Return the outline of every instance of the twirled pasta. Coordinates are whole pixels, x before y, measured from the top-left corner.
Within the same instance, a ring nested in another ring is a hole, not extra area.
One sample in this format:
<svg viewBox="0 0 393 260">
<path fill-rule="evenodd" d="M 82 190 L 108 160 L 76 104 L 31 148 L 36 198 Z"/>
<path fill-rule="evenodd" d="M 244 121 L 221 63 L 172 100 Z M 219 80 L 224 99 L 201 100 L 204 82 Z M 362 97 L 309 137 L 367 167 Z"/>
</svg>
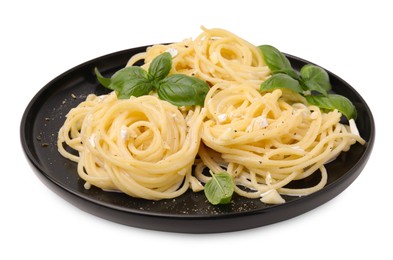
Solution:
<svg viewBox="0 0 393 260">
<path fill-rule="evenodd" d="M 148 48 L 147 52 L 136 55 L 129 60 L 126 66 L 132 66 L 143 58 L 145 63 L 142 67 L 147 68 L 152 60 L 160 54 L 166 51 L 170 52 L 173 57 L 173 64 L 172 73 L 178 73 L 195 76 L 208 82 L 212 85 L 222 82 L 242 83 L 247 82 L 258 89 L 260 85 L 270 74 L 270 70 L 265 64 L 258 48 L 250 43 L 228 31 L 221 29 L 211 29 L 201 28 L 204 30 L 195 40 L 187 39 L 181 42 L 175 43 L 168 45 L 154 45 Z"/>
<path fill-rule="evenodd" d="M 337 110 L 323 114 L 317 106 L 307 106 L 301 103 L 290 104 L 282 98 L 282 90 L 277 90 L 263 95 L 251 86 L 246 84 L 231 86 L 216 84 L 207 95 L 205 105 L 207 110 L 206 117 L 203 124 L 201 137 L 204 145 L 200 149 L 199 154 L 202 160 L 202 164 L 216 172 L 227 171 L 232 175 L 237 185 L 235 191 L 245 197 L 256 198 L 275 189 L 281 194 L 294 195 L 306 195 L 322 188 L 326 184 L 327 176 L 324 164 L 335 158 L 341 151 L 346 151 L 357 141 L 365 143 L 360 137 L 351 133 L 348 127 L 339 123 L 341 115 Z M 293 180 L 303 179 L 316 172 L 321 169 L 322 176 L 321 181 L 316 186 L 302 189 L 291 189 L 283 187 Z M 196 176 L 205 182 L 206 178 L 202 173 L 204 166 L 197 168 Z M 215 160 L 211 160 L 211 152 L 215 151 Z"/>
<path fill-rule="evenodd" d="M 201 119 L 200 109 L 192 110 L 186 117 L 174 106 L 153 96 L 144 96 L 127 100 L 118 100 L 113 91 L 110 95 L 99 97 L 90 94 L 86 101 L 70 111 L 64 124 L 59 132 L 58 145 L 60 153 L 64 156 L 77 162 L 79 176 L 90 184 L 106 190 L 118 190 L 135 197 L 155 200 L 165 198 L 174 198 L 185 192 L 189 187 L 193 163 L 199 147 Z M 63 142 L 79 152 L 79 158 L 64 149 Z"/>
<path fill-rule="evenodd" d="M 309 194 L 323 188 L 327 181 L 328 174 L 324 165 L 335 158 L 340 152 L 348 150 L 355 142 L 366 143 L 358 134 L 355 123 L 351 120 L 351 127 L 340 123 L 341 114 L 336 110 L 326 113 L 315 106 L 308 106 L 306 101 L 299 95 L 279 90 L 268 93 L 260 93 L 259 85 L 270 76 L 270 70 L 265 64 L 258 48 L 226 30 L 202 28 L 203 32 L 194 40 L 190 39 L 167 45 L 154 45 L 130 58 L 127 67 L 143 60 L 142 68 L 148 69 L 152 60 L 163 52 L 169 52 L 173 56 L 171 74 L 178 73 L 200 78 L 208 82 L 211 88 L 206 97 L 204 108 L 197 106 L 179 108 L 159 99 L 155 94 L 124 100 L 117 99 L 115 92 L 102 96 L 89 95 L 86 100 L 70 111 L 64 124 L 59 132 L 58 141 L 59 152 L 65 157 L 78 163 L 78 175 L 87 182 L 86 188 L 93 185 L 106 190 L 118 190 L 131 196 L 154 200 L 178 197 L 189 189 L 200 191 L 211 176 L 204 174 L 207 168 L 215 172 L 227 171 L 233 178 L 236 184 L 235 193 L 250 198 L 259 198 L 266 203 L 284 203 L 280 194 L 300 196 Z M 285 187 L 292 181 L 305 178 L 313 174 L 321 174 L 320 182 L 316 186 L 297 189 Z M 77 151 L 77 155 L 65 147 Z"/>
</svg>

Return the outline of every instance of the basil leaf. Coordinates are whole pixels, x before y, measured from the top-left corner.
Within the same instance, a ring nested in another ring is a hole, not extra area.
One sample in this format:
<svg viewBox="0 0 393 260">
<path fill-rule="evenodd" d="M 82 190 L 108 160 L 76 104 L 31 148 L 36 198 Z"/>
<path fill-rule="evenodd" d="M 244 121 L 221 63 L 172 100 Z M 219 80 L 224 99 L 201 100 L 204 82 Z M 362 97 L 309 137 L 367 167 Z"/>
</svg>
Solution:
<svg viewBox="0 0 393 260">
<path fill-rule="evenodd" d="M 297 93 L 302 93 L 303 91 L 298 81 L 289 76 L 285 74 L 275 74 L 273 75 L 262 83 L 260 87 L 260 91 L 262 92 L 267 91 L 271 91 L 271 90 L 284 88 L 289 89 Z"/>
<path fill-rule="evenodd" d="M 285 69 L 281 69 L 276 71 L 275 70 L 273 74 L 277 74 L 281 73 L 282 74 L 286 74 L 294 79 L 299 80 L 300 80 L 300 78 L 298 74 L 291 68 L 290 69 L 286 68 Z"/>
<path fill-rule="evenodd" d="M 102 75 L 99 71 L 97 67 L 95 67 L 94 70 L 96 76 L 98 81 L 105 87 L 108 88 L 109 84 L 110 86 L 111 80 L 110 78 L 106 78 L 102 76 Z"/>
<path fill-rule="evenodd" d="M 348 120 L 352 118 L 356 120 L 357 114 L 357 112 L 355 107 L 350 100 L 343 96 L 335 94 L 328 94 L 327 96 L 317 95 L 313 95 L 307 96 L 305 97 L 308 103 L 312 105 L 315 105 L 323 109 L 329 110 L 333 110 L 336 109 L 344 115 Z"/>
<path fill-rule="evenodd" d="M 300 72 L 301 78 L 302 76 L 302 81 L 307 88 L 307 89 L 312 91 L 316 91 L 324 95 L 325 96 L 327 96 L 327 91 L 331 90 L 331 86 L 328 74 L 325 70 L 317 66 L 309 64 L 303 66 Z"/>
<path fill-rule="evenodd" d="M 113 75 L 111 79 L 111 84 L 107 87 L 117 92 L 118 98 L 123 99 L 127 99 L 133 96 L 138 97 L 143 95 L 147 95 L 153 88 L 152 82 L 148 79 L 147 72 L 143 69 L 136 66 L 126 67 L 118 71 Z"/>
<path fill-rule="evenodd" d="M 227 172 L 223 172 L 215 174 L 211 172 L 212 178 L 208 181 L 204 187 L 204 191 L 205 195 L 210 203 L 214 205 L 223 204 L 228 204 L 231 200 L 234 190 L 234 184 L 231 176 Z"/>
<path fill-rule="evenodd" d="M 210 88 L 208 84 L 204 81 L 198 78 L 192 77 L 186 75 L 180 74 L 175 74 L 167 77 L 159 82 L 157 92 L 160 99 L 165 100 L 177 106 L 184 106 L 199 105 L 203 106 L 206 95 Z"/>
<path fill-rule="evenodd" d="M 304 65 L 300 71 L 300 77 L 293 69 L 288 59 L 279 50 L 272 46 L 268 45 L 262 45 L 258 47 L 261 51 L 265 62 L 271 70 L 273 75 L 261 84 L 260 91 L 269 91 L 280 88 L 285 88 L 301 94 L 304 96 L 309 104 L 315 105 L 323 109 L 330 110 L 336 109 L 349 119 L 353 118 L 356 119 L 357 115 L 356 109 L 349 99 L 348 99 L 343 96 L 334 94 L 328 94 L 328 91 L 331 90 L 331 86 L 328 73 L 323 69 L 317 66 L 310 64 Z M 311 95 L 306 95 L 304 91 L 310 91 Z"/>
<path fill-rule="evenodd" d="M 267 66 L 269 67 L 273 74 L 280 73 L 284 73 L 294 77 L 297 78 L 297 74 L 293 69 L 288 59 L 276 48 L 270 45 L 262 45 L 258 47 L 261 50 L 263 58 Z"/>
<path fill-rule="evenodd" d="M 148 71 L 149 77 L 156 82 L 157 82 L 165 78 L 169 73 L 171 69 L 172 65 L 172 56 L 167 52 L 165 52 L 154 58 L 149 67 Z"/>
<path fill-rule="evenodd" d="M 143 78 L 135 78 L 124 82 L 121 86 L 121 87 L 116 90 L 118 98 L 121 99 L 127 99 L 131 97 L 132 96 L 137 97 L 149 94 L 152 89 L 153 91 L 153 86 L 150 80 Z"/>
<path fill-rule="evenodd" d="M 126 67 L 119 70 L 112 75 L 111 80 L 111 84 L 107 87 L 113 90 L 120 91 L 121 91 L 126 84 L 130 81 L 137 79 L 143 79 L 147 80 L 147 72 L 141 68 L 136 66 L 131 66 L 133 67 Z"/>
</svg>

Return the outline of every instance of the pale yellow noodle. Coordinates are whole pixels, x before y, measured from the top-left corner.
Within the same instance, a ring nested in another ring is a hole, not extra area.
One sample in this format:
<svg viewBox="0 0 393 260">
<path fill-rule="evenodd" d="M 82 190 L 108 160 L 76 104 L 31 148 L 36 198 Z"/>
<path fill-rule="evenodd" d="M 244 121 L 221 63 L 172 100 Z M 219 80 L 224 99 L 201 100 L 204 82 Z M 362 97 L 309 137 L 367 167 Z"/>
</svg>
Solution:
<svg viewBox="0 0 393 260">
<path fill-rule="evenodd" d="M 146 53 L 131 58 L 126 66 L 131 66 L 142 59 L 144 59 L 145 65 L 141 67 L 147 68 L 152 60 L 160 54 L 166 51 L 170 52 L 173 56 L 173 64 L 172 73 L 181 73 L 198 77 L 208 82 L 212 85 L 222 82 L 232 82 L 237 83 L 248 82 L 258 89 L 260 84 L 270 75 L 270 71 L 264 62 L 257 47 L 228 31 L 221 29 L 207 29 L 202 27 L 203 31 L 195 40 L 187 39 L 181 42 L 165 45 L 155 45 L 147 49 Z"/>
<path fill-rule="evenodd" d="M 153 96 L 145 96 L 123 100 L 118 100 L 114 92 L 102 98 L 90 95 L 87 102 L 96 104 L 88 107 L 84 102 L 70 112 L 64 125 L 60 130 L 58 142 L 60 152 L 66 157 L 78 162 L 78 174 L 90 184 L 106 190 L 118 190 L 135 197 L 155 200 L 165 198 L 174 198 L 185 192 L 189 187 L 189 179 L 192 173 L 191 169 L 200 144 L 200 128 L 203 116 L 200 109 L 195 109 L 190 117 L 186 120 L 181 112 L 174 106 Z M 74 114 L 84 118 L 82 124 L 77 124 L 80 128 L 77 135 L 69 138 L 69 130 L 74 128 Z M 63 142 L 80 154 L 78 159 L 63 148 Z"/>
<path fill-rule="evenodd" d="M 207 167 L 211 169 L 224 168 L 232 175 L 237 185 L 236 192 L 246 197 L 255 198 L 272 189 L 277 190 L 280 194 L 299 195 L 306 195 L 321 189 L 326 184 L 327 178 L 325 164 L 335 158 L 340 152 L 348 150 L 350 146 L 357 141 L 364 144 L 364 140 L 360 136 L 350 133 L 347 127 L 339 123 L 341 116 L 336 110 L 328 113 L 321 112 L 319 108 L 314 106 L 307 106 L 301 103 L 291 104 L 282 99 L 282 90 L 276 90 L 271 93 L 260 94 L 251 84 L 244 83 L 235 87 L 217 84 L 212 87 L 205 100 L 206 116 L 202 128 L 202 141 L 207 148 L 201 146 L 199 154 Z M 316 186 L 300 189 L 283 188 L 293 180 L 303 179 L 320 170 L 322 175 L 320 182 Z M 227 162 L 227 167 L 222 167 L 209 158 L 209 150 L 219 152 L 222 159 Z M 204 174 L 198 171 L 197 176 Z M 198 166 L 198 170 L 204 168 Z"/>
<path fill-rule="evenodd" d="M 64 124 L 59 131 L 58 142 L 59 152 L 65 157 L 78 163 L 78 175 L 89 184 L 107 190 L 121 191 L 131 196 L 154 200 L 173 198 L 179 196 L 191 188 L 195 191 L 203 190 L 203 184 L 210 180 L 208 169 L 215 173 L 226 171 L 232 176 L 236 185 L 235 192 L 249 198 L 259 198 L 266 203 L 283 203 L 282 195 L 304 196 L 321 189 L 327 184 L 328 174 L 325 165 L 336 158 L 342 151 L 348 151 L 353 143 L 365 144 L 364 140 L 348 126 L 340 123 L 341 114 L 336 110 L 327 113 L 314 106 L 308 106 L 303 96 L 284 90 L 275 90 L 270 93 L 259 92 L 260 84 L 270 76 L 270 71 L 264 62 L 260 51 L 257 47 L 232 33 L 222 29 L 207 29 L 202 27 L 203 32 L 193 40 L 189 39 L 166 45 L 154 45 L 130 58 L 127 66 L 140 64 L 147 71 L 152 60 L 163 52 L 168 52 L 173 56 L 171 74 L 179 73 L 200 78 L 208 82 L 211 87 L 206 97 L 204 107 L 176 107 L 165 101 L 159 100 L 156 94 L 124 100 L 117 99 L 115 92 L 101 96 L 89 95 L 85 101 L 70 111 Z M 292 181 L 304 179 L 315 173 L 318 181 L 313 187 L 287 188 Z"/>
</svg>

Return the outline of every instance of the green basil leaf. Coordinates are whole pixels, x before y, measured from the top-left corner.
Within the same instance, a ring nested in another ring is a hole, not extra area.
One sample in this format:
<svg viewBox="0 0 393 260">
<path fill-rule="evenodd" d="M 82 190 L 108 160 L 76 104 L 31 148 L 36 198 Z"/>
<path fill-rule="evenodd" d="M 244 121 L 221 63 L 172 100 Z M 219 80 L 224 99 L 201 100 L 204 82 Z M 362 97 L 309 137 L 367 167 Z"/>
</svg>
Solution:
<svg viewBox="0 0 393 260">
<path fill-rule="evenodd" d="M 148 78 L 147 73 L 144 69 L 136 66 L 126 67 L 114 73 L 111 79 L 111 84 L 107 87 L 116 91 L 118 98 L 123 99 L 127 99 L 133 96 L 138 97 L 143 95 L 147 95 L 153 88 L 152 84 Z"/>
<path fill-rule="evenodd" d="M 211 172 L 212 178 L 208 181 L 204 187 L 204 191 L 205 195 L 210 203 L 214 205 L 222 204 L 226 204 L 230 203 L 234 190 L 234 184 L 231 176 L 227 172 L 223 172 L 215 174 Z"/>
<path fill-rule="evenodd" d="M 323 109 L 329 110 L 333 110 L 336 109 L 344 115 L 348 120 L 352 118 L 356 120 L 357 114 L 357 112 L 355 107 L 350 100 L 343 96 L 335 94 L 328 94 L 327 96 L 317 95 L 313 95 L 307 96 L 305 97 L 307 101 L 309 104 L 317 106 Z"/>
<path fill-rule="evenodd" d="M 206 95 L 210 88 L 208 84 L 204 81 L 198 78 L 193 77 L 181 74 L 175 74 L 167 77 L 159 82 L 157 92 L 160 99 L 165 100 L 177 106 L 184 106 L 199 105 L 203 106 Z"/>
<path fill-rule="evenodd" d="M 149 67 L 148 72 L 149 76 L 156 82 L 157 82 L 165 78 L 169 73 L 171 69 L 172 65 L 172 56 L 167 52 L 165 52 L 154 58 Z"/>
<path fill-rule="evenodd" d="M 111 80 L 110 78 L 106 78 L 103 76 L 102 75 L 99 71 L 97 67 L 95 67 L 94 70 L 96 76 L 98 81 L 105 87 L 108 88 L 109 84 L 110 86 Z"/>
<path fill-rule="evenodd" d="M 286 74 L 294 79 L 299 80 L 300 80 L 300 78 L 298 74 L 291 68 L 290 69 L 286 68 L 284 69 L 283 69 L 275 71 L 274 72 L 273 74 Z"/>
<path fill-rule="evenodd" d="M 111 84 L 107 87 L 113 90 L 120 91 L 124 88 L 123 87 L 127 84 L 127 82 L 135 80 L 135 79 L 146 80 L 148 79 L 146 70 L 136 66 L 131 66 L 133 67 L 126 67 L 119 70 L 112 75 L 111 80 Z"/>
<path fill-rule="evenodd" d="M 269 67 L 273 74 L 280 73 L 284 73 L 297 78 L 297 74 L 293 69 L 289 61 L 285 56 L 283 53 L 282 53 L 276 48 L 270 45 L 262 45 L 258 47 L 261 50 L 263 58 L 267 66 Z"/>
<path fill-rule="evenodd" d="M 300 72 L 301 77 L 304 84 L 307 88 L 307 89 L 312 91 L 316 91 L 324 95 L 325 96 L 327 95 L 327 91 L 331 90 L 331 86 L 328 74 L 325 70 L 317 66 L 309 64 L 306 64 L 308 65 L 303 66 Z"/>
<path fill-rule="evenodd" d="M 275 74 L 273 75 L 262 83 L 260 87 L 260 91 L 262 92 L 267 91 L 271 91 L 275 89 L 281 89 L 283 88 L 291 90 L 297 93 L 302 93 L 303 91 L 298 81 L 289 76 L 285 74 Z"/>
<path fill-rule="evenodd" d="M 121 88 L 120 88 L 116 90 L 118 98 L 121 99 L 127 99 L 131 97 L 132 96 L 137 97 L 145 95 L 147 95 L 153 90 L 153 86 L 150 80 L 143 78 L 135 78 L 123 83 Z"/>
</svg>

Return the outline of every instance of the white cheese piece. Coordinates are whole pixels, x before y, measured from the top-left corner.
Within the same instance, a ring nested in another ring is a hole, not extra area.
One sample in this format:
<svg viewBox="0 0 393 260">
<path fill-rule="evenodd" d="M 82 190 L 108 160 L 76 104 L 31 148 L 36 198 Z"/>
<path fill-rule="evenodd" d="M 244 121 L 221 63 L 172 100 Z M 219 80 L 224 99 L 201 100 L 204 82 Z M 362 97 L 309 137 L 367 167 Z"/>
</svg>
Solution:
<svg viewBox="0 0 393 260">
<path fill-rule="evenodd" d="M 178 54 L 178 50 L 174 48 L 169 48 L 165 51 L 167 52 L 173 57 L 174 57 Z"/>
<path fill-rule="evenodd" d="M 222 123 L 226 121 L 227 119 L 227 114 L 223 113 L 225 114 L 221 114 L 217 116 L 219 123 Z"/>
<path fill-rule="evenodd" d="M 211 60 L 213 64 L 217 64 L 219 61 L 217 55 L 216 51 L 215 53 L 214 51 L 210 56 L 210 60 Z"/>
<path fill-rule="evenodd" d="M 350 129 L 351 133 L 356 135 L 359 136 L 360 136 L 357 126 L 354 120 L 355 119 L 350 119 L 349 122 Z"/>
<path fill-rule="evenodd" d="M 91 188 L 91 184 L 89 182 L 85 182 L 84 187 L 86 189 L 90 189 Z"/>
<path fill-rule="evenodd" d="M 126 126 L 122 126 L 120 132 L 120 134 L 122 138 L 124 141 L 126 140 L 128 135 L 128 131 Z"/>
<path fill-rule="evenodd" d="M 261 195 L 261 202 L 268 204 L 280 204 L 285 203 L 285 201 L 277 191 L 278 190 L 272 189 L 262 194 Z"/>
<path fill-rule="evenodd" d="M 271 185 L 272 179 L 271 173 L 269 171 L 266 176 L 265 182 L 266 180 L 266 185 Z"/>
<path fill-rule="evenodd" d="M 95 147 L 96 146 L 95 141 L 95 135 L 94 134 L 89 137 L 89 141 L 91 145 L 91 146 Z"/>
<path fill-rule="evenodd" d="M 268 126 L 268 122 L 266 117 L 264 116 L 260 116 L 259 119 L 258 123 L 259 123 L 261 128 L 264 128 Z"/>
<path fill-rule="evenodd" d="M 254 118 L 246 129 L 246 132 L 250 132 L 262 129 L 268 126 L 268 122 L 265 116 L 259 116 L 255 118 Z"/>
<path fill-rule="evenodd" d="M 191 176 L 190 181 L 191 188 L 193 192 L 198 192 L 203 190 L 204 188 L 203 186 L 198 179 L 193 176 Z"/>
</svg>

